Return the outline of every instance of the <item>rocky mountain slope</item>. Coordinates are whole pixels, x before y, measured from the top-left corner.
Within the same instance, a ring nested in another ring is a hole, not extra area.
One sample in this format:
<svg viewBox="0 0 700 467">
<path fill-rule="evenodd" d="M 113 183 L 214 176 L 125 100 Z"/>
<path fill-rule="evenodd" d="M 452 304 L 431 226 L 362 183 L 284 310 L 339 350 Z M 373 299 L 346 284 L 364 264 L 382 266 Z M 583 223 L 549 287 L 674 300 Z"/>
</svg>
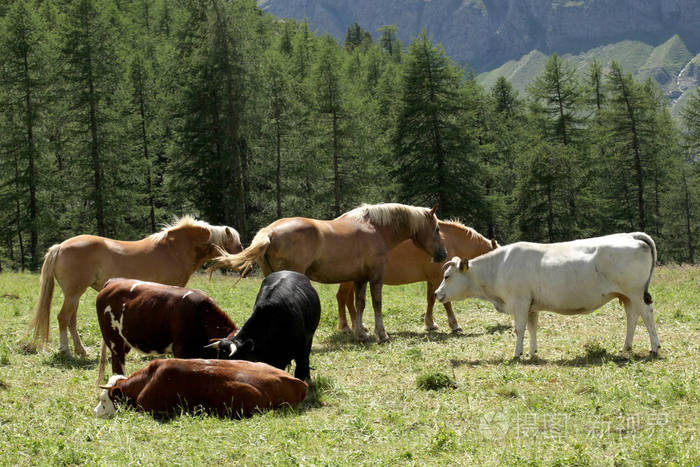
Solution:
<svg viewBox="0 0 700 467">
<path fill-rule="evenodd" d="M 549 56 L 552 52 L 577 54 L 593 48 L 626 40 L 634 40 L 658 47 L 676 33 L 691 51 L 700 52 L 700 0 L 432 0 L 259 0 L 259 6 L 280 17 L 308 18 L 313 29 L 331 34 L 342 40 L 348 26 L 354 22 L 376 35 L 376 29 L 385 24 L 396 24 L 399 29 L 399 36 L 405 44 L 423 28 L 433 35 L 434 40 L 443 44 L 448 54 L 456 61 L 469 66 L 477 72 L 487 71 L 500 66 L 508 60 L 517 60 L 535 49 Z"/>
</svg>

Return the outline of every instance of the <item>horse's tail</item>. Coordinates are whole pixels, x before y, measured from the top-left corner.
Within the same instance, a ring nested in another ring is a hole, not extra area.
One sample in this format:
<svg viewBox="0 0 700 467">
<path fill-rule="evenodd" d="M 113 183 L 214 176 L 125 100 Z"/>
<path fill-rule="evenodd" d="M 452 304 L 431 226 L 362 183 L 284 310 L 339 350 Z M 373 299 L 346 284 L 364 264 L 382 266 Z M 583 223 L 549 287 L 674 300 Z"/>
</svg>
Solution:
<svg viewBox="0 0 700 467">
<path fill-rule="evenodd" d="M 102 343 L 101 352 L 98 370 L 98 376 L 96 384 L 99 386 L 103 382 L 105 373 L 106 362 L 107 358 L 106 353 L 107 346 L 105 341 L 103 338 Z"/>
<path fill-rule="evenodd" d="M 47 252 L 42 267 L 40 277 L 40 289 L 39 298 L 35 310 L 35 315 L 32 323 L 29 329 L 28 333 L 34 330 L 34 341 L 41 341 L 45 343 L 49 340 L 49 325 L 51 302 L 54 289 L 54 273 L 56 260 L 60 250 L 60 245 L 55 243 Z"/>
<path fill-rule="evenodd" d="M 248 247 L 239 253 L 233 255 L 225 253 L 213 259 L 214 263 L 206 271 L 212 272 L 218 269 L 225 268 L 232 269 L 244 275 L 254 263 L 265 254 L 270 244 L 270 237 L 271 229 L 266 227 L 258 231 L 258 232 Z"/>
<path fill-rule="evenodd" d="M 644 297 L 644 302 L 647 304 L 651 304 L 653 301 L 651 296 L 648 290 L 655 266 L 657 259 L 657 251 L 654 240 L 647 234 L 642 232 L 635 232 L 630 235 L 634 238 L 648 245 L 651 251 L 652 261 L 649 275 L 647 280 L 645 284 Z"/>
</svg>

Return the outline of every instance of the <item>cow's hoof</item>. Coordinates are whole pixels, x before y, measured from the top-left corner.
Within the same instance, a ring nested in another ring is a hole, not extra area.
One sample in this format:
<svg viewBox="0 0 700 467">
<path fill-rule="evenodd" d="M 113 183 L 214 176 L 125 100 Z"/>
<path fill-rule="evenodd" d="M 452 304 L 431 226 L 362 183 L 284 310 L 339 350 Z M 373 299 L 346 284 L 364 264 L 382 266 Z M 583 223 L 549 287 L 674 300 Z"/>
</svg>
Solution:
<svg viewBox="0 0 700 467">
<path fill-rule="evenodd" d="M 347 325 L 340 327 L 339 325 L 338 330 L 339 331 L 345 333 L 352 333 L 352 329 Z"/>
<path fill-rule="evenodd" d="M 650 351 L 649 354 L 649 358 L 654 359 L 658 358 L 659 354 L 658 350 L 656 351 Z"/>
<path fill-rule="evenodd" d="M 381 343 L 386 343 L 390 341 L 388 334 L 385 332 L 383 332 L 378 334 L 378 342 Z"/>
</svg>

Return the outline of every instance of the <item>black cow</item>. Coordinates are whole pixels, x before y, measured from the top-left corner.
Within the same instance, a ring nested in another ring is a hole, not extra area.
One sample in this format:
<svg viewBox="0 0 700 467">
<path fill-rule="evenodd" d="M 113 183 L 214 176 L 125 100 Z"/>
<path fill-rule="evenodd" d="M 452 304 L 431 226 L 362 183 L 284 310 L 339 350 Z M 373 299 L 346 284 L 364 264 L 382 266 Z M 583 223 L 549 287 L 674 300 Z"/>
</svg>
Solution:
<svg viewBox="0 0 700 467">
<path fill-rule="evenodd" d="M 291 271 L 280 271 L 269 274 L 263 281 L 250 317 L 233 338 L 221 339 L 207 347 L 219 348 L 220 358 L 225 358 L 265 362 L 282 370 L 294 359 L 296 363 L 295 377 L 304 380 L 310 379 L 309 357 L 314 333 L 320 320 L 320 301 L 317 293 L 305 275 Z"/>
</svg>

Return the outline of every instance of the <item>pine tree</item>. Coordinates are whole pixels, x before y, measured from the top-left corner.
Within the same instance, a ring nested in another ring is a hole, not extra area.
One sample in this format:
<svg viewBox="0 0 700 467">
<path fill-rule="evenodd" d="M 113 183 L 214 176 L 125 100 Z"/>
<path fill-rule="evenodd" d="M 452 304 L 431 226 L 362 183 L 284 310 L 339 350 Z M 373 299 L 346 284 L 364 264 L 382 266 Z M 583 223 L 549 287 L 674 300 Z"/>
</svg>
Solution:
<svg viewBox="0 0 700 467">
<path fill-rule="evenodd" d="M 482 208 L 479 190 L 479 171 L 475 160 L 476 148 L 462 124 L 466 106 L 461 91 L 461 71 L 450 62 L 442 48 L 433 46 L 431 40 L 423 30 L 411 44 L 406 58 L 401 87 L 401 109 L 399 113 L 394 142 L 394 168 L 393 173 L 400 185 L 400 196 L 403 201 L 421 205 L 426 205 L 439 202 L 441 217 L 461 216 L 469 219 Z"/>
<path fill-rule="evenodd" d="M 28 0 L 20 0 L 10 6 L 0 28 L 0 55 L 5 60 L 0 69 L 0 83 L 4 96 L 2 108 L 6 116 L 4 120 L 7 125 L 3 132 L 6 136 L 1 149 L 8 161 L 13 161 L 14 169 L 3 169 L 4 174 L 14 174 L 14 180 L 10 177 L 6 179 L 7 186 L 15 185 L 4 202 L 15 206 L 14 225 L 21 251 L 20 262 L 24 270 L 24 246 L 23 233 L 28 229 L 29 245 L 29 269 L 36 270 L 40 262 L 38 250 L 39 232 L 39 204 L 38 197 L 41 160 L 42 136 L 40 132 L 41 121 L 44 117 L 44 102 L 49 84 L 47 70 L 49 66 L 46 50 L 46 25 L 37 13 L 36 6 Z"/>
</svg>

